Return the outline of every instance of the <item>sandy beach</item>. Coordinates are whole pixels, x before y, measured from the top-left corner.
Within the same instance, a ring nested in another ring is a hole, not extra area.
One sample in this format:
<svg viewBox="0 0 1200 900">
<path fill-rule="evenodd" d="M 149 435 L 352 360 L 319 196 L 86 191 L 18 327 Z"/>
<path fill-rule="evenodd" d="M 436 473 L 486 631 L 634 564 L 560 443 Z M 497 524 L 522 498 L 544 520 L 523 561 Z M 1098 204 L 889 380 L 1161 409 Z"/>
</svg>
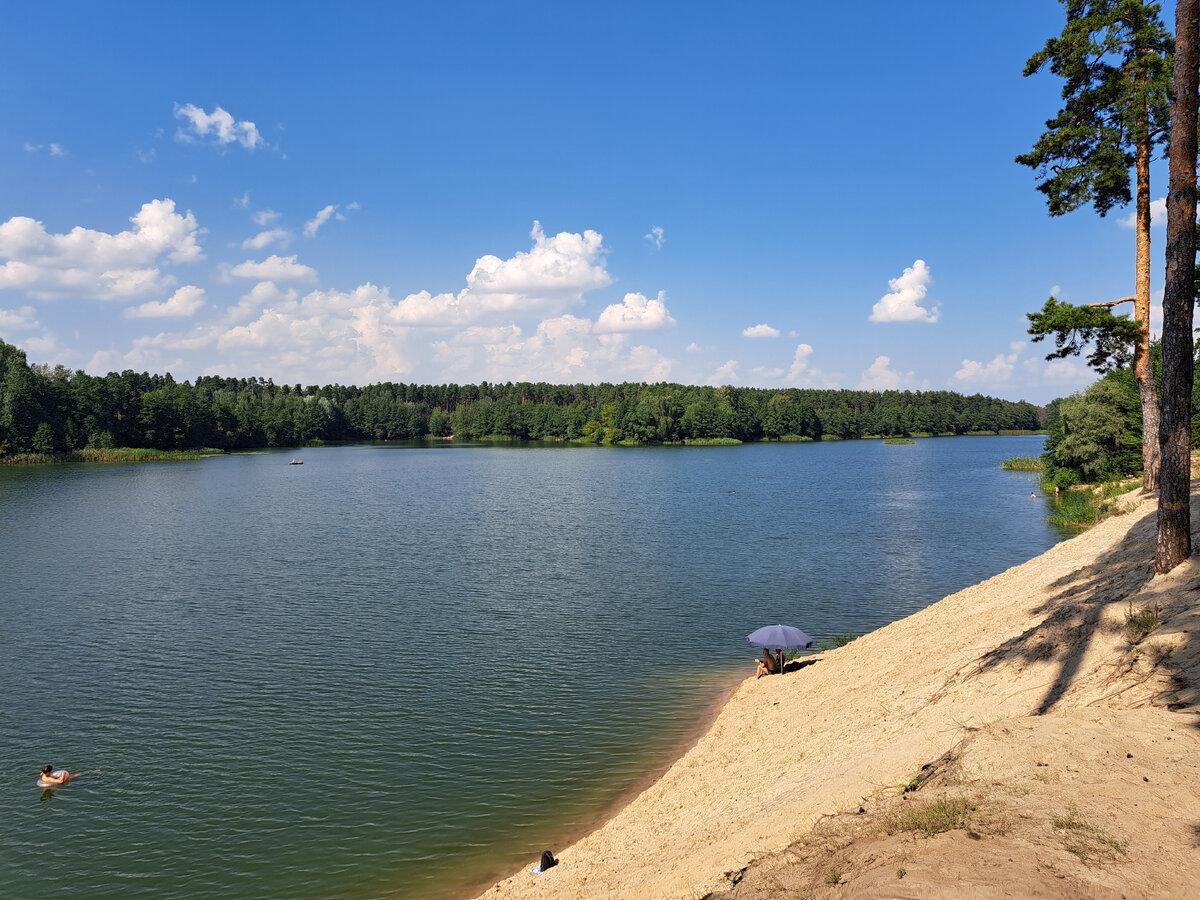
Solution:
<svg viewBox="0 0 1200 900">
<path fill-rule="evenodd" d="M 480 895 L 484 898 L 737 898 L 803 896 L 944 897 L 956 896 L 1200 897 L 1200 644 L 1191 637 L 1200 626 L 1200 567 L 1194 558 L 1164 577 L 1152 574 L 1156 497 L 1130 496 L 1127 511 L 1021 565 L 781 675 L 742 682 L 701 739 L 657 781 L 597 830 L 557 853 L 561 864 L 538 876 L 523 868 Z M 1157 624 L 1148 635 L 1130 633 L 1127 620 L 1144 609 Z M 941 811 L 949 827 L 927 825 Z"/>
</svg>

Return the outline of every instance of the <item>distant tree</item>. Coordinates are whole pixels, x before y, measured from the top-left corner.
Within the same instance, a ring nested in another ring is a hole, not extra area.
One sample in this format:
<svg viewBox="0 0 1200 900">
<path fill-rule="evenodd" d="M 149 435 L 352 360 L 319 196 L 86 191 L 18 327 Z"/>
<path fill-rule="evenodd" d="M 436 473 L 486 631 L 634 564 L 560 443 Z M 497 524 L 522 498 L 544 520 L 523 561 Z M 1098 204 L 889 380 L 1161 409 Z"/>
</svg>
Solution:
<svg viewBox="0 0 1200 900">
<path fill-rule="evenodd" d="M 1169 125 L 1170 63 L 1174 43 L 1159 19 L 1160 6 L 1143 0 L 1064 0 L 1067 20 L 1063 32 L 1027 61 L 1024 73 L 1028 77 L 1046 67 L 1066 80 L 1062 92 L 1064 105 L 1031 150 L 1015 160 L 1036 170 L 1052 216 L 1062 215 L 1090 203 L 1101 216 L 1130 202 L 1130 167 L 1136 171 L 1136 275 L 1134 296 L 1081 308 L 1049 300 L 1041 312 L 1029 315 L 1034 342 L 1056 333 L 1058 350 L 1046 358 L 1078 354 L 1089 340 L 1094 344 L 1088 363 L 1105 372 L 1111 363 L 1120 366 L 1130 344 L 1145 425 L 1143 448 L 1143 487 L 1152 491 L 1158 484 L 1160 457 L 1156 435 L 1159 418 L 1158 394 L 1150 362 L 1150 162 L 1154 147 L 1166 141 Z M 1134 301 L 1132 322 L 1111 315 L 1111 307 Z"/>
<path fill-rule="evenodd" d="M 49 423 L 42 421 L 36 428 L 32 441 L 32 448 L 35 452 L 47 454 L 53 453 L 56 449 L 56 444 L 55 437 Z"/>
<path fill-rule="evenodd" d="M 1172 127 L 1169 155 L 1169 176 L 1166 271 L 1163 307 L 1163 402 L 1160 435 L 1163 465 L 1158 509 L 1155 569 L 1159 575 L 1170 571 L 1191 556 L 1190 477 L 1191 408 L 1194 371 L 1193 319 L 1195 295 L 1197 172 L 1197 120 L 1200 95 L 1200 0 L 1178 0 L 1176 8 L 1176 31 L 1177 49 L 1174 61 Z"/>
<path fill-rule="evenodd" d="M 452 425 L 450 415 L 440 408 L 436 408 L 432 412 L 430 417 L 429 432 L 433 437 L 448 437 L 452 432 Z"/>
</svg>

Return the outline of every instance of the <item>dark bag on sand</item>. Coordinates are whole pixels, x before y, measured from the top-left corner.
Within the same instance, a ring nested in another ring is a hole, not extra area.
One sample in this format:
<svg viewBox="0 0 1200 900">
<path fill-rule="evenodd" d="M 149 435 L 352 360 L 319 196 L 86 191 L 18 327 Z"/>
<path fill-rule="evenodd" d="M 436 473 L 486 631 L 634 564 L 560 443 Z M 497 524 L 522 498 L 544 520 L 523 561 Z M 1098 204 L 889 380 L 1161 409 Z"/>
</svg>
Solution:
<svg viewBox="0 0 1200 900">
<path fill-rule="evenodd" d="M 544 850 L 540 859 L 540 870 L 543 872 L 556 865 L 557 861 L 550 850 Z"/>
</svg>

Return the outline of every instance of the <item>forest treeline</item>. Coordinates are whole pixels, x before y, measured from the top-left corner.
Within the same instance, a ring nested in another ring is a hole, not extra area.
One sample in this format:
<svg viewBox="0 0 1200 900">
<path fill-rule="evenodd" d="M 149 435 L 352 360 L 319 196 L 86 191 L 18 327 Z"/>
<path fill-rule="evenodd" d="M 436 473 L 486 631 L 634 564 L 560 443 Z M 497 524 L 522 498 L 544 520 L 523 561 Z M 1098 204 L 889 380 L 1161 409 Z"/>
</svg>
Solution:
<svg viewBox="0 0 1200 900">
<path fill-rule="evenodd" d="M 943 391 L 924 392 L 738 388 L 635 383 L 558 385 L 528 382 L 430 385 L 380 383 L 364 387 L 277 385 L 271 379 L 204 376 L 192 383 L 130 370 L 98 377 L 60 367 L 29 365 L 24 351 L 0 341 L 0 456 L 117 447 L 171 450 L 205 447 L 223 449 L 292 446 L 312 441 L 401 440 L 453 436 L 458 439 L 502 438 L 645 444 L 720 440 L 819 439 L 1036 430 L 1043 426 L 1043 411 L 1028 403 Z"/>
</svg>

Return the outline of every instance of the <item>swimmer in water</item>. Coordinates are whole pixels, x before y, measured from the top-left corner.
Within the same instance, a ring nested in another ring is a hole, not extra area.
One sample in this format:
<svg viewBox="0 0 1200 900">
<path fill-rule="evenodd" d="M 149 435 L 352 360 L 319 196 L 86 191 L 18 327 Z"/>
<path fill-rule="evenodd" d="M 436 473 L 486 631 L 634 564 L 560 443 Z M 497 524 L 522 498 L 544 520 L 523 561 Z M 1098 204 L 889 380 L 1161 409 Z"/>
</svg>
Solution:
<svg viewBox="0 0 1200 900">
<path fill-rule="evenodd" d="M 40 780 L 45 783 L 51 785 L 59 785 L 67 783 L 72 777 L 69 772 L 63 771 L 56 771 L 52 765 L 46 765 L 41 771 L 40 776 Z"/>
</svg>

